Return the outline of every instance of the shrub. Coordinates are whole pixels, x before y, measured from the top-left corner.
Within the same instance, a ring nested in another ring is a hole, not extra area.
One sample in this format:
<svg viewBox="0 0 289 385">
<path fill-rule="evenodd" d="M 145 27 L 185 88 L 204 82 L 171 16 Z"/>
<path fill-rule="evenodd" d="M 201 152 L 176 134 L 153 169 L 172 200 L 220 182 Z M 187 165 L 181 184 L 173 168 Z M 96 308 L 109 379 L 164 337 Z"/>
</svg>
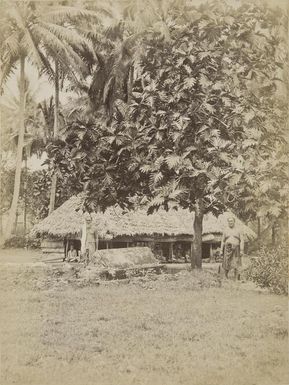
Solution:
<svg viewBox="0 0 289 385">
<path fill-rule="evenodd" d="M 6 240 L 5 240 L 4 244 L 4 248 L 24 248 L 26 245 L 26 238 L 23 236 L 13 236 Z"/>
<path fill-rule="evenodd" d="M 35 249 L 40 248 L 40 239 L 27 237 L 23 236 L 15 236 L 11 237 L 4 242 L 4 248 L 26 248 Z"/>
<path fill-rule="evenodd" d="M 288 294 L 288 249 L 286 245 L 282 245 L 277 247 L 264 247 L 259 250 L 254 258 L 251 258 L 250 264 L 246 271 L 247 277 L 257 284 L 258 286 L 264 288 L 268 288 L 272 292 L 276 294 Z"/>
<path fill-rule="evenodd" d="M 26 240 L 26 247 L 30 249 L 36 249 L 40 248 L 41 244 L 41 239 L 39 238 L 35 238 L 27 237 Z"/>
</svg>

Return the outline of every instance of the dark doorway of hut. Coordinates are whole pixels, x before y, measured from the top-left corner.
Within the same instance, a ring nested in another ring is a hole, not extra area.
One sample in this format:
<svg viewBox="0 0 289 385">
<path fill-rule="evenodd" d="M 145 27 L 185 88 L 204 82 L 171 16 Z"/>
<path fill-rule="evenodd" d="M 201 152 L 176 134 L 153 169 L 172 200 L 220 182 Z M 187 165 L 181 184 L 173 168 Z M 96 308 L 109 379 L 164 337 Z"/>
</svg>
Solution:
<svg viewBox="0 0 289 385">
<path fill-rule="evenodd" d="M 68 254 L 68 252 L 71 246 L 71 244 L 76 251 L 78 257 L 80 257 L 81 245 L 81 240 L 77 239 L 64 239 L 64 260 L 67 260 Z"/>
</svg>

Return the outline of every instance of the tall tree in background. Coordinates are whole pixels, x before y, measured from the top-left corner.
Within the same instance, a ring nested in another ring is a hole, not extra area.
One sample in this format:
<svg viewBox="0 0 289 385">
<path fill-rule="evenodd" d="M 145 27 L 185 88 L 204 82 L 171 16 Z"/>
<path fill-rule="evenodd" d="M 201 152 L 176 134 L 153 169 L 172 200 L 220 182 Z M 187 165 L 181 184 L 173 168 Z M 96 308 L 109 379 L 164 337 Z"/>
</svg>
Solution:
<svg viewBox="0 0 289 385">
<path fill-rule="evenodd" d="M 22 156 L 24 161 L 25 174 L 21 176 L 20 193 L 20 198 L 24 196 L 23 191 L 23 183 L 25 189 L 27 174 L 27 163 L 32 154 L 41 157 L 45 149 L 46 135 L 46 125 L 44 125 L 37 107 L 35 96 L 38 90 L 38 85 L 33 89 L 30 81 L 25 76 L 24 87 L 25 102 L 24 121 L 24 131 L 23 152 Z M 0 107 L 2 123 L 1 136 L 1 144 L 2 150 L 8 159 L 14 157 L 17 150 L 19 138 L 19 126 L 18 122 L 14 117 L 18 115 L 21 103 L 20 100 L 20 82 L 18 78 L 17 87 L 12 91 L 6 87 L 6 93 L 1 96 L 0 101 Z M 3 183 L 8 172 L 12 178 L 15 179 L 15 164 L 9 166 L 3 162 L 1 164 L 1 183 Z M 10 195 L 6 197 L 2 195 L 2 199 L 5 203 L 1 211 L 1 215 L 7 211 L 7 203 L 12 201 Z M 24 201 L 24 230 L 26 227 L 26 205 Z M 13 227 L 13 231 L 17 230 L 17 220 Z M 5 186 L 2 190 L 5 191 Z"/>
<path fill-rule="evenodd" d="M 81 7 L 66 6 L 51 4 L 41 4 L 37 3 L 36 9 L 39 20 L 37 26 L 34 30 L 35 37 L 39 40 L 38 50 L 42 59 L 46 59 L 44 69 L 53 80 L 54 86 L 54 122 L 53 133 L 54 139 L 57 139 L 59 132 L 59 108 L 60 102 L 59 98 L 60 92 L 60 88 L 66 78 L 77 83 L 81 77 L 87 73 L 87 67 L 85 61 L 85 57 L 81 55 L 82 50 L 94 54 L 91 50 L 90 41 L 87 39 L 76 30 L 76 25 L 81 22 L 91 20 L 99 22 L 99 14 Z M 49 212 L 54 211 L 57 180 L 55 172 L 52 177 L 52 181 L 50 197 Z"/>
<path fill-rule="evenodd" d="M 31 1 L 1 1 L 1 39 L 0 43 L 2 56 L 1 61 L 2 68 L 1 79 L 1 91 L 6 81 L 16 69 L 19 62 L 20 64 L 20 97 L 19 120 L 19 129 L 14 190 L 6 236 L 10 236 L 16 219 L 17 205 L 19 195 L 23 146 L 25 126 L 24 121 L 25 99 L 24 83 L 25 79 L 25 62 L 27 58 L 41 71 L 45 71 L 55 84 L 55 110 L 54 133 L 57 137 L 58 128 L 59 82 L 59 72 L 73 75 L 75 70 L 84 69 L 85 65 L 82 59 L 76 52 L 75 48 L 86 43 L 86 39 L 80 37 L 73 27 L 73 22 L 80 17 L 87 18 L 96 17 L 94 12 L 71 7 L 59 6 Z M 55 199 L 51 198 L 51 210 Z M 51 64 L 52 59 L 55 63 L 55 69 Z M 67 25 L 63 26 L 64 21 L 67 21 Z M 50 194 L 55 196 L 55 190 Z"/>
<path fill-rule="evenodd" d="M 104 24 L 95 24 L 78 25 L 78 30 L 92 42 L 95 54 L 96 55 L 92 55 L 88 52 L 82 52 L 89 64 L 90 71 L 87 77 L 89 81 L 83 82 L 81 87 L 77 83 L 74 89 L 89 97 L 90 112 L 95 112 L 104 108 L 108 120 L 112 119 L 113 114 L 119 108 L 123 109 L 124 105 L 131 102 L 132 98 L 132 87 L 134 80 L 134 69 L 137 64 L 139 58 L 142 50 L 141 43 L 142 38 L 149 32 L 158 34 L 164 38 L 169 40 L 169 31 L 166 19 L 170 10 L 175 19 L 184 18 L 182 13 L 185 9 L 183 5 L 184 1 L 178 1 L 176 5 L 173 0 L 146 0 L 142 1 L 120 0 L 116 2 L 108 2 L 104 8 L 107 18 Z M 93 2 L 88 5 L 94 10 Z M 101 9 L 98 4 L 95 9 Z"/>
<path fill-rule="evenodd" d="M 60 102 L 59 98 L 60 92 L 60 88 L 66 78 L 79 85 L 79 79 L 86 75 L 88 71 L 82 51 L 85 51 L 93 56 L 93 51 L 91 50 L 90 41 L 77 31 L 76 25 L 81 22 L 90 20 L 99 21 L 99 15 L 92 11 L 81 8 L 69 6 L 53 6 L 49 5 L 45 6 L 41 5 L 39 10 L 45 15 L 41 17 L 40 28 L 38 32 L 38 36 L 41 43 L 39 48 L 44 52 L 42 56 L 48 58 L 49 65 L 52 62 L 49 72 L 53 79 L 55 91 L 54 92 L 54 125 L 53 130 L 54 139 L 57 139 L 59 132 L 59 108 Z M 52 181 L 50 197 L 49 212 L 54 211 L 57 180 L 55 172 L 52 177 Z"/>
</svg>

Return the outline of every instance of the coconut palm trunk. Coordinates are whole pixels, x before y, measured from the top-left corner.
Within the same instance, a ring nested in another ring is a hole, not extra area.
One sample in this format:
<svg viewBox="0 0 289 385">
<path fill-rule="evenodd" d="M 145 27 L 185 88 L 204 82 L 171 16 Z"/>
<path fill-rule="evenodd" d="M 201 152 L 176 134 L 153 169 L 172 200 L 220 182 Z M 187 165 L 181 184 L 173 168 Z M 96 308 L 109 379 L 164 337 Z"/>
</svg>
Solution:
<svg viewBox="0 0 289 385">
<path fill-rule="evenodd" d="M 53 133 L 54 139 L 57 138 L 58 134 L 59 118 L 59 68 L 58 63 L 59 62 L 55 61 L 55 98 L 54 119 L 54 128 Z M 57 185 L 57 177 L 55 173 L 54 173 L 52 177 L 52 181 L 50 194 L 49 213 L 49 214 L 54 211 L 55 206 L 55 202 Z"/>
<path fill-rule="evenodd" d="M 22 165 L 23 153 L 24 142 L 25 126 L 24 122 L 25 102 L 25 57 L 22 55 L 20 58 L 20 97 L 19 120 L 19 125 L 18 140 L 16 162 L 16 166 L 14 184 L 14 188 L 12 202 L 10 209 L 7 227 L 6 226 L 6 230 L 5 239 L 11 237 L 13 231 L 16 226 L 17 216 L 17 209 L 19 197 L 20 190 L 21 176 Z"/>
</svg>

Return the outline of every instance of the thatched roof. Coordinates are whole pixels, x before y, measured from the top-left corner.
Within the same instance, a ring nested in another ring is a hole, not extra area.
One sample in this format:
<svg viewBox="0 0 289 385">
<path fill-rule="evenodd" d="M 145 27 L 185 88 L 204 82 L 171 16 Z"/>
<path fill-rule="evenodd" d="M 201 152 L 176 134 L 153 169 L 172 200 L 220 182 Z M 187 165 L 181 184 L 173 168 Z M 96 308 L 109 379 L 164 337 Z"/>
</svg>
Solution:
<svg viewBox="0 0 289 385">
<path fill-rule="evenodd" d="M 138 235 L 157 236 L 180 236 L 182 235 L 193 236 L 193 227 L 194 213 L 183 209 L 167 211 L 161 209 L 148 216 L 145 208 L 140 208 L 134 211 L 126 212 L 117 206 L 108 209 L 103 213 L 93 214 L 93 221 L 97 229 L 100 238 L 109 239 L 119 236 L 134 236 Z M 57 236 L 59 237 L 79 235 L 84 219 L 84 215 L 81 210 L 82 200 L 82 196 L 74 196 L 67 201 L 32 229 L 32 234 L 46 236 Z M 205 215 L 203 223 L 203 235 L 208 234 L 221 234 L 227 223 L 228 216 L 234 216 L 237 224 L 248 240 L 255 238 L 255 233 L 247 226 L 231 213 L 225 213 L 217 217 L 210 213 Z"/>
<path fill-rule="evenodd" d="M 82 199 L 80 196 L 73 196 L 62 205 L 41 221 L 32 228 L 31 235 L 48 235 L 54 236 L 63 237 L 67 235 L 75 235 L 79 233 L 81 227 L 84 222 L 84 218 L 81 211 L 76 211 L 81 209 Z"/>
</svg>

